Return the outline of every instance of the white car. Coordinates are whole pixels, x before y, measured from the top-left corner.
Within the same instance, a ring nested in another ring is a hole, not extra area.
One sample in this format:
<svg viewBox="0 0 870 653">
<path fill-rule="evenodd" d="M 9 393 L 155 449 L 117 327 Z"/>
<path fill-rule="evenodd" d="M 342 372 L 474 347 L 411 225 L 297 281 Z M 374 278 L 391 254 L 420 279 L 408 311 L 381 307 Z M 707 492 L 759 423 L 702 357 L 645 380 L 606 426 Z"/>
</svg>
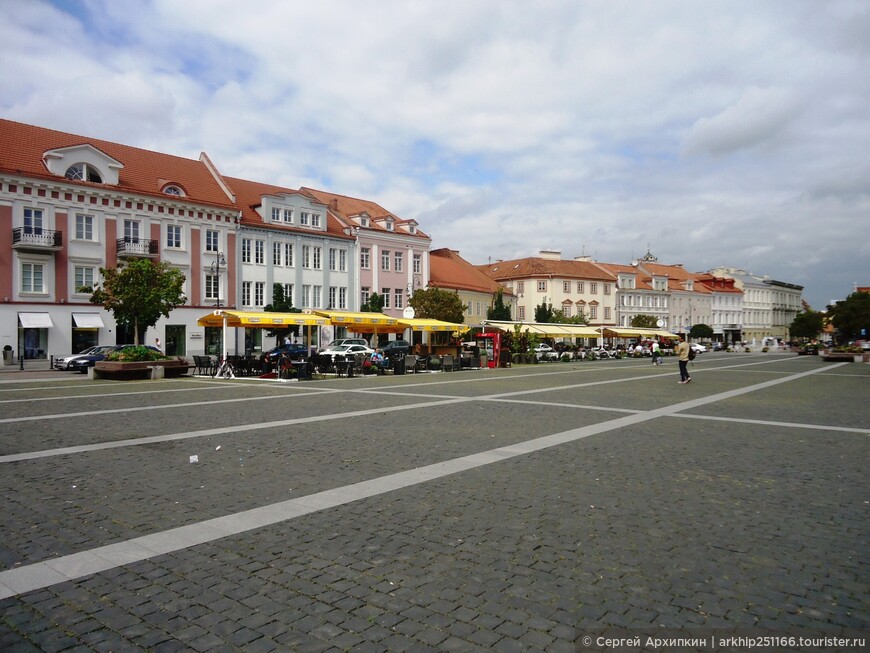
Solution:
<svg viewBox="0 0 870 653">
<path fill-rule="evenodd" d="M 551 346 L 544 343 L 541 343 L 534 348 L 535 357 L 539 360 L 557 360 L 559 357 L 559 353 L 552 348 Z"/>
<path fill-rule="evenodd" d="M 696 354 L 700 353 L 704 353 L 708 351 L 707 350 L 706 346 L 695 343 L 692 343 L 690 346 L 692 350 L 694 350 Z"/>
<path fill-rule="evenodd" d="M 364 345 L 356 344 L 351 344 L 347 345 L 340 345 L 320 352 L 321 355 L 329 356 L 334 359 L 338 355 L 342 356 L 362 354 L 367 355 L 373 354 L 374 350 Z"/>
<path fill-rule="evenodd" d="M 96 352 L 101 346 L 92 346 L 79 353 L 63 357 L 55 358 L 53 362 L 54 368 L 60 370 L 69 370 L 76 369 L 72 361 Z"/>
</svg>

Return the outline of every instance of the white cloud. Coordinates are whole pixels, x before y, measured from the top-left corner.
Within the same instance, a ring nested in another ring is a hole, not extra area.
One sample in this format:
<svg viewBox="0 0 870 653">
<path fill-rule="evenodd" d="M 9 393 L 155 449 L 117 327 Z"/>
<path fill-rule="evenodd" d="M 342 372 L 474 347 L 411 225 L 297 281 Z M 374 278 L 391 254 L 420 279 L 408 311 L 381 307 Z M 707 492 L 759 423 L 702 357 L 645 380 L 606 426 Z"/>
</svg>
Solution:
<svg viewBox="0 0 870 653">
<path fill-rule="evenodd" d="M 570 0 L 527 3 L 490 0 L 358 3 L 354 1 L 239 3 L 232 0 L 92 0 L 76 4 L 6 0 L 0 34 L 5 49 L 0 68 L 0 116 L 192 157 L 204 149 L 226 174 L 294 187 L 307 185 L 374 200 L 402 217 L 416 217 L 437 246 L 458 249 L 472 262 L 534 254 L 546 246 L 620 263 L 651 249 L 664 262 L 682 262 L 694 270 L 733 264 L 807 285 L 806 295 L 815 305 L 847 292 L 842 279 L 866 281 L 866 249 L 870 240 L 870 120 L 867 116 L 870 10 L 861 0 L 766 2 L 577 2 Z"/>
</svg>

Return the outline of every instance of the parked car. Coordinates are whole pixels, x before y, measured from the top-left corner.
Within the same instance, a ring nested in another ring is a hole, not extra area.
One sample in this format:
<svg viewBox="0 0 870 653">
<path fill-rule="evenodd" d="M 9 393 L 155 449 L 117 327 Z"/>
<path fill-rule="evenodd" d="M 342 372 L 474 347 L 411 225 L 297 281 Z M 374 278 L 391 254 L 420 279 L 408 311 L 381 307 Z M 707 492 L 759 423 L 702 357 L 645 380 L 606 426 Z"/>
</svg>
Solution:
<svg viewBox="0 0 870 653">
<path fill-rule="evenodd" d="M 72 363 L 77 358 L 88 355 L 101 348 L 102 346 L 97 345 L 88 348 L 77 354 L 74 354 L 67 356 L 54 359 L 53 365 L 54 369 L 61 370 L 73 370 Z"/>
<path fill-rule="evenodd" d="M 380 348 L 385 357 L 391 356 L 404 355 L 410 353 L 410 343 L 403 340 L 395 340 L 389 342 L 382 346 Z"/>
<path fill-rule="evenodd" d="M 368 341 L 362 338 L 344 338 L 342 339 L 337 339 L 330 342 L 327 346 L 320 349 L 319 351 L 322 352 L 326 350 L 334 349 L 336 347 L 343 345 L 348 345 L 355 344 L 359 345 L 368 346 Z"/>
<path fill-rule="evenodd" d="M 534 348 L 535 357 L 539 360 L 558 360 L 560 354 L 552 347 L 544 343 L 541 343 Z"/>
<path fill-rule="evenodd" d="M 300 343 L 291 343 L 279 345 L 261 354 L 260 359 L 261 364 L 270 365 L 274 365 L 277 360 L 286 354 L 295 359 L 306 356 L 308 352 L 305 345 Z"/>
<path fill-rule="evenodd" d="M 87 373 L 88 368 L 94 367 L 95 363 L 99 361 L 105 360 L 108 355 L 113 352 L 122 350 L 126 348 L 136 346 L 131 344 L 126 344 L 122 345 L 111 345 L 98 347 L 95 351 L 84 356 L 77 357 L 72 363 L 71 369 L 75 370 L 81 373 Z M 146 348 L 162 354 L 155 346 L 145 345 Z"/>
<path fill-rule="evenodd" d="M 700 353 L 704 353 L 707 352 L 707 348 L 703 345 L 698 344 L 693 342 L 690 346 L 692 350 L 694 350 L 696 354 Z"/>
<path fill-rule="evenodd" d="M 341 345 L 320 352 L 320 356 L 329 356 L 334 359 L 338 355 L 344 356 L 361 354 L 366 355 L 374 354 L 374 350 L 365 345 L 355 344 L 350 344 L 348 345 Z"/>
</svg>

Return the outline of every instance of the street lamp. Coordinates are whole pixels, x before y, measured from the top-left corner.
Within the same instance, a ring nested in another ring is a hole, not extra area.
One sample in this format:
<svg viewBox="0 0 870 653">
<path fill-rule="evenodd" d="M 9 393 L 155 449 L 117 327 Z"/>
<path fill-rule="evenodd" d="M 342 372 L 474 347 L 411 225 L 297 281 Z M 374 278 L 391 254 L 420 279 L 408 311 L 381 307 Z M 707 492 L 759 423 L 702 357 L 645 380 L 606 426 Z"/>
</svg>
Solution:
<svg viewBox="0 0 870 653">
<path fill-rule="evenodd" d="M 216 298 L 216 307 L 221 307 L 220 292 L 220 273 L 222 267 L 226 267 L 227 263 L 225 256 L 222 252 L 217 252 L 215 261 L 210 264 L 211 275 L 217 277 Z"/>
</svg>

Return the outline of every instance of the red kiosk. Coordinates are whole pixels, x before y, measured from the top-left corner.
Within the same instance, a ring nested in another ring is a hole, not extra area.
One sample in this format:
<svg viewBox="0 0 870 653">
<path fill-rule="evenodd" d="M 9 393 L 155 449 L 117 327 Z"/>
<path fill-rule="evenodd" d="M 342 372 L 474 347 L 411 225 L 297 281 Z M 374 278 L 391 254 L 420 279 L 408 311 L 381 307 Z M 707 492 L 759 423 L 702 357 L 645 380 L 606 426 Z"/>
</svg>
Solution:
<svg viewBox="0 0 870 653">
<path fill-rule="evenodd" d="M 493 332 L 484 332 L 475 336 L 479 349 L 486 352 L 487 360 L 487 367 L 492 368 L 496 368 L 500 366 L 502 346 L 501 345 L 502 333 L 498 331 Z"/>
</svg>

